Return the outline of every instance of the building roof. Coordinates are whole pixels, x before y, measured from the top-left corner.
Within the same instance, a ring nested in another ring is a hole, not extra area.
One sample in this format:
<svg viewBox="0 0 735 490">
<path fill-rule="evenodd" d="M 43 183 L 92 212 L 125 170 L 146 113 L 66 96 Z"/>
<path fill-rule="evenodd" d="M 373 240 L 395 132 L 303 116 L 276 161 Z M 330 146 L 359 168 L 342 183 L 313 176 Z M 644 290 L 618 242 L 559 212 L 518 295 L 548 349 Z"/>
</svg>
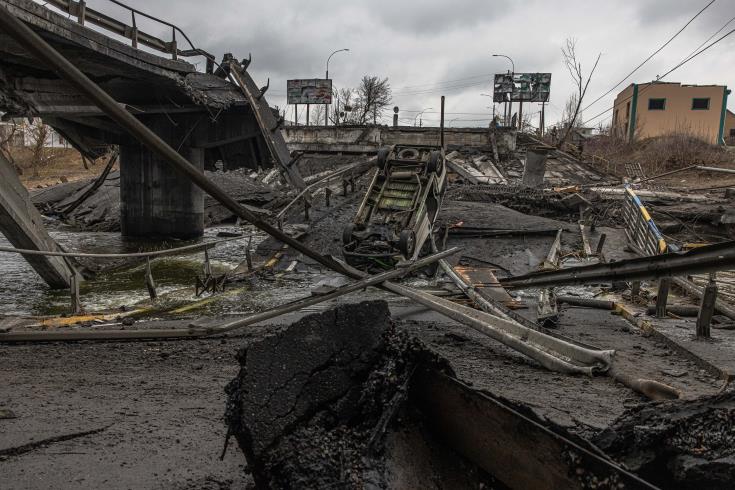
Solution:
<svg viewBox="0 0 735 490">
<path fill-rule="evenodd" d="M 627 89 L 636 85 L 673 85 L 677 85 L 683 87 L 727 87 L 723 84 L 687 84 L 679 82 L 675 82 L 657 81 L 655 80 L 653 81 L 638 83 L 632 83 L 619 92 L 618 91 L 618 95 L 623 91 Z"/>
</svg>

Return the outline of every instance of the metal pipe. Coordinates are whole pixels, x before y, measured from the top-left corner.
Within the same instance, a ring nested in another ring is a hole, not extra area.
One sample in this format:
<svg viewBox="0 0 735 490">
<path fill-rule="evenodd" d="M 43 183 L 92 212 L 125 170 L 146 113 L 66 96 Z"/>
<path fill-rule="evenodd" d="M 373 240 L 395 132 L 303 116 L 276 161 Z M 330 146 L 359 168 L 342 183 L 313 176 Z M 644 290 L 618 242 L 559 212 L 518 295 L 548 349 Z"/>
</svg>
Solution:
<svg viewBox="0 0 735 490">
<path fill-rule="evenodd" d="M 0 334 L 0 342 L 67 341 L 98 340 L 128 340 L 173 339 L 202 337 L 226 333 L 247 326 L 327 301 L 368 287 L 377 285 L 391 279 L 400 277 L 460 251 L 460 248 L 456 247 L 445 251 L 416 261 L 408 266 L 367 277 L 351 284 L 339 288 L 328 294 L 308 297 L 292 303 L 281 306 L 218 326 L 208 327 L 192 324 L 186 329 L 97 330 L 57 331 L 43 331 L 16 333 L 6 333 Z"/>
<path fill-rule="evenodd" d="M 693 165 L 682 168 L 670 171 L 664 173 L 649 177 L 642 179 L 633 183 L 638 184 L 649 181 L 666 176 L 698 168 L 698 165 Z"/>
<path fill-rule="evenodd" d="M 735 174 L 735 169 L 722 168 L 716 167 L 703 166 L 699 165 L 701 166 L 696 166 L 697 170 L 725 173 Z"/>
<path fill-rule="evenodd" d="M 218 244 L 250 237 L 252 235 L 245 235 L 243 236 L 224 239 L 206 243 L 196 244 L 170 249 L 146 252 L 124 253 L 117 254 L 113 253 L 85 253 L 65 252 L 43 251 L 28 249 L 19 249 L 11 247 L 0 247 L 0 253 L 16 253 L 24 255 L 35 255 L 65 257 L 78 258 L 130 258 L 153 257 L 170 255 L 188 251 L 193 251 L 211 248 Z"/>
<path fill-rule="evenodd" d="M 524 275 L 500 279 L 501 286 L 512 288 L 535 288 L 547 286 L 575 285 L 605 282 L 639 280 L 724 270 L 735 268 L 735 240 L 722 243 L 700 247 L 685 253 L 671 253 L 579 267 L 575 267 L 556 271 L 535 272 Z"/>
<path fill-rule="evenodd" d="M 699 299 L 703 297 L 704 293 L 703 289 L 687 279 L 681 277 L 677 277 L 672 279 L 673 284 L 688 294 Z M 735 308 L 720 299 L 715 300 L 715 310 L 731 319 L 735 320 Z"/>
<path fill-rule="evenodd" d="M 616 305 L 614 301 L 606 300 L 602 300 L 594 298 L 587 298 L 572 296 L 557 296 L 555 300 L 559 303 L 562 303 L 574 306 L 593 308 L 607 310 L 614 310 Z"/>
</svg>

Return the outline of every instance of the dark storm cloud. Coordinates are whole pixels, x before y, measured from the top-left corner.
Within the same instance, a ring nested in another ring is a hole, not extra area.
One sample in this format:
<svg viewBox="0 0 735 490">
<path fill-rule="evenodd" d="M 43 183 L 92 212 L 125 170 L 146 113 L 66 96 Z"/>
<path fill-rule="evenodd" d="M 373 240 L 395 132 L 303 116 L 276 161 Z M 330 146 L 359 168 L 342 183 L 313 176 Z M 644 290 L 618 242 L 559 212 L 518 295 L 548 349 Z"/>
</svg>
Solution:
<svg viewBox="0 0 735 490">
<path fill-rule="evenodd" d="M 644 0 L 630 4 L 636 7 L 635 8 L 639 23 L 643 25 L 648 25 L 664 23 L 670 24 L 672 35 L 703 8 L 710 3 L 710 0 Z M 735 15 L 735 2 L 731 0 L 717 0 L 697 17 L 686 29 L 692 31 L 711 34 L 720 28 L 724 23 Z"/>
<path fill-rule="evenodd" d="M 482 23 L 487 23 L 502 18 L 520 6 L 523 2 L 477 0 L 428 2 L 421 1 L 375 0 L 370 2 L 369 14 L 379 22 L 399 32 L 428 37 L 436 36 L 444 32 L 457 29 L 470 28 Z"/>
<path fill-rule="evenodd" d="M 395 94 L 395 104 L 407 111 L 437 106 L 439 95 L 447 95 L 448 110 L 472 113 L 488 113 L 491 100 L 479 94 L 492 91 L 491 75 L 509 69 L 507 60 L 490 57 L 493 52 L 511 55 L 518 71 L 552 72 L 552 94 L 547 116 L 553 122 L 574 87 L 563 66 L 560 49 L 566 37 L 578 38 L 578 51 L 586 72 L 599 52 L 604 53 L 589 90 L 592 99 L 606 92 L 673 34 L 705 4 L 708 0 L 609 0 L 603 3 L 586 0 L 453 0 L 330 0 L 314 3 L 291 0 L 179 0 L 175 1 L 126 0 L 130 5 L 179 25 L 198 46 L 218 56 L 230 51 L 240 59 L 252 52 L 253 62 L 248 71 L 261 86 L 270 78 L 269 103 L 284 107 L 286 78 L 323 76 L 326 58 L 333 50 L 345 47 L 352 49 L 333 58 L 329 72 L 337 87 L 356 86 L 365 73 L 389 78 Z M 667 71 L 735 14 L 735 0 L 719 0 L 691 24 L 674 42 L 586 114 L 596 114 L 609 107 L 616 92 L 630 83 L 648 81 Z M 718 83 L 735 85 L 731 68 L 735 60 L 735 36 L 671 75 L 667 80 L 691 83 Z M 129 20 L 129 14 L 103 0 L 89 0 L 90 7 L 107 11 L 122 20 Z M 168 40 L 168 31 L 147 22 L 144 27 Z"/>
</svg>

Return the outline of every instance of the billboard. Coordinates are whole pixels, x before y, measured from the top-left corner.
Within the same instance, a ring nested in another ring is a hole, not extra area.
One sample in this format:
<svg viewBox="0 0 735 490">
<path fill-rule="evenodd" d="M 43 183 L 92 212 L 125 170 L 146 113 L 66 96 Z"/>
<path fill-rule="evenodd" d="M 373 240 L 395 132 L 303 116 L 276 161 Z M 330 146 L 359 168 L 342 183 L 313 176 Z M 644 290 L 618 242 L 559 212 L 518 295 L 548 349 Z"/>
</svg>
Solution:
<svg viewBox="0 0 735 490">
<path fill-rule="evenodd" d="M 332 104 L 332 79 L 296 79 L 294 80 L 287 80 L 287 104 Z"/>
<path fill-rule="evenodd" d="M 550 93 L 550 87 L 551 73 L 507 73 L 503 74 L 495 74 L 493 102 L 503 102 L 509 100 L 513 102 L 548 102 Z"/>
</svg>

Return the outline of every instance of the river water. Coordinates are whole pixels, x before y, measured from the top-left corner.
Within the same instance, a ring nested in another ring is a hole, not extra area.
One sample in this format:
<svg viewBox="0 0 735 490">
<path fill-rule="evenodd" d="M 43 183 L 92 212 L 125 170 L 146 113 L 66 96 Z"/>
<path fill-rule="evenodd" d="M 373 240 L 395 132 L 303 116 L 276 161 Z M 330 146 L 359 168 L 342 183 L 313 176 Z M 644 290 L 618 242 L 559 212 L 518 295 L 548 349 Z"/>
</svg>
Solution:
<svg viewBox="0 0 735 490">
<path fill-rule="evenodd" d="M 20 255 L 0 252 L 0 315 L 23 315 L 40 316 L 61 314 L 70 312 L 70 299 L 68 290 L 52 291 Z M 145 261 L 124 268 L 98 274 L 96 278 L 84 282 L 80 289 L 82 303 L 85 311 L 97 311 L 129 307 L 148 298 L 144 277 L 145 273 Z M 151 269 L 160 295 L 183 301 L 197 299 L 191 289 L 195 283 L 195 277 L 203 274 L 204 252 L 199 251 L 178 256 L 164 257 L 151 260 Z M 196 242 L 144 243 L 124 240 L 119 233 L 51 231 L 53 238 L 68 251 L 91 253 L 120 253 L 179 247 Z M 209 251 L 210 261 L 213 273 L 222 273 L 233 269 L 244 260 L 248 238 L 221 243 Z M 223 230 L 234 231 L 232 227 L 214 227 L 206 230 L 203 239 L 198 241 L 217 241 L 217 233 Z M 251 250 L 264 238 L 259 234 L 254 236 L 251 245 Z M 0 246 L 11 246 L 4 237 L 0 234 Z"/>
</svg>

